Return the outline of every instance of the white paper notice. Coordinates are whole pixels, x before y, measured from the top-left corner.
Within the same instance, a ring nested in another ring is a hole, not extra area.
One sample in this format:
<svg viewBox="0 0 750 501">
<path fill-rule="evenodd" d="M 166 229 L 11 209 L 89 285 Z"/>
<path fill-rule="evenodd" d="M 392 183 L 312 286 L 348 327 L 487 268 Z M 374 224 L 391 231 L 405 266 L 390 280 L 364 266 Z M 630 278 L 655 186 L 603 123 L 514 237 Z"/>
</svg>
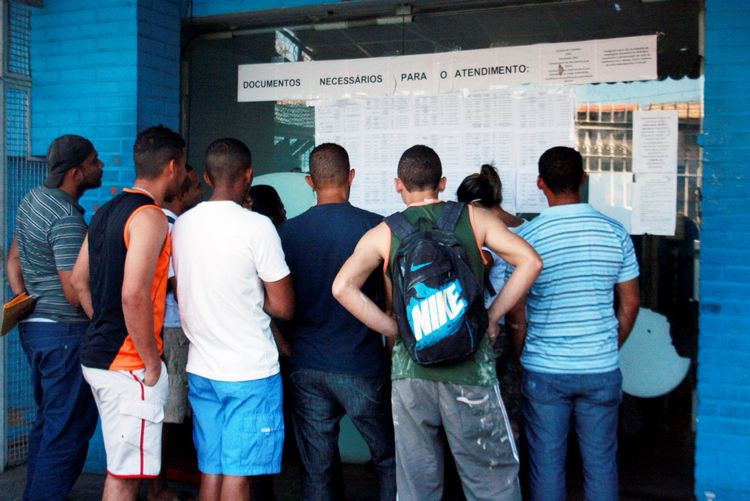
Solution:
<svg viewBox="0 0 750 501">
<path fill-rule="evenodd" d="M 318 100 L 359 96 L 430 95 L 493 89 L 528 83 L 544 85 L 657 79 L 657 66 L 656 35 L 548 44 L 493 48 L 414 55 L 338 60 L 252 64 L 238 66 L 237 100 L 243 102 L 295 99 Z"/>
<path fill-rule="evenodd" d="M 636 111 L 633 115 L 633 173 L 676 173 L 677 165 L 678 131 L 678 110 L 668 110 L 666 111 Z"/>
<path fill-rule="evenodd" d="M 316 104 L 316 143 L 333 142 L 340 144 L 349 151 L 351 166 L 357 171 L 350 198 L 354 205 L 385 215 L 403 209 L 403 204 L 393 185 L 399 158 L 408 147 L 422 143 L 434 149 L 440 157 L 444 175 L 448 180 L 443 199 L 454 199 L 457 188 L 467 175 L 478 172 L 482 164 L 489 163 L 497 167 L 503 186 L 503 207 L 510 212 L 537 213 L 547 207 L 546 199 L 536 185 L 538 157 L 549 147 L 559 145 L 570 146 L 574 145 L 574 98 L 572 93 L 557 90 L 547 92 L 527 91 L 492 90 L 466 94 L 421 95 L 344 99 Z"/>
<path fill-rule="evenodd" d="M 588 203 L 597 210 L 618 221 L 631 233 L 631 220 L 633 212 L 632 202 L 634 187 L 632 172 L 596 172 L 588 174 Z"/>
<path fill-rule="evenodd" d="M 676 224 L 676 174 L 637 174 L 633 196 L 633 208 L 631 234 L 674 235 Z"/>
</svg>

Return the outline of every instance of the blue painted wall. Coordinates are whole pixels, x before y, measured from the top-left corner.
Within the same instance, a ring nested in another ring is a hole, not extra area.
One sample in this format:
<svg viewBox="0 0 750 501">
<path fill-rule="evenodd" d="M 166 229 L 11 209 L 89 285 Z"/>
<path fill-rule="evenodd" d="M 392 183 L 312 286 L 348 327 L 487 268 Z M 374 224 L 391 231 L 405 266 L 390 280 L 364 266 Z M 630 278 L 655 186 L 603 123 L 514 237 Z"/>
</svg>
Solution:
<svg viewBox="0 0 750 501">
<path fill-rule="evenodd" d="M 313 0 L 183 0 L 185 5 L 185 15 L 195 17 L 240 13 L 244 12 L 303 6 L 308 5 L 322 5 L 340 3 L 336 1 L 322 2 Z"/>
<path fill-rule="evenodd" d="M 33 9 L 31 24 L 31 57 L 32 67 L 31 150 L 33 154 L 44 155 L 49 144 L 57 136 L 67 133 L 76 133 L 92 139 L 105 165 L 103 184 L 98 190 L 89 190 L 81 201 L 90 216 L 95 207 L 110 198 L 113 190 L 130 183 L 133 177 L 132 146 L 137 123 L 138 59 L 136 4 L 135 0 L 111 0 L 104 5 L 96 0 L 46 0 L 43 8 Z"/>
<path fill-rule="evenodd" d="M 708 0 L 707 5 L 706 29 L 705 104 L 704 134 L 701 141 L 704 148 L 703 215 L 701 254 L 701 309 L 698 366 L 698 393 L 695 486 L 696 499 L 750 499 L 750 338 L 748 334 L 750 286 L 750 176 L 750 17 L 750 3 L 731 0 Z"/>
</svg>

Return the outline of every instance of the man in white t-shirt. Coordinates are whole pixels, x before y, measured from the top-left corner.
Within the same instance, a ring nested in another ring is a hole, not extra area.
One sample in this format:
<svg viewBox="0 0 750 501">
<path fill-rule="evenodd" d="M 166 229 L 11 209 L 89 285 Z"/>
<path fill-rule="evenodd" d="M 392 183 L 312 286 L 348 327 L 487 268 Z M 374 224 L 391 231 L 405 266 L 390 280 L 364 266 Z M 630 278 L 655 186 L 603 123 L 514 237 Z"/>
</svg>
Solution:
<svg viewBox="0 0 750 501">
<path fill-rule="evenodd" d="M 292 283 L 277 232 L 269 219 L 240 207 L 252 179 L 251 151 L 239 140 L 228 138 L 215 141 L 207 149 L 205 179 L 214 192 L 212 197 L 178 218 L 172 233 L 174 261 L 181 323 L 190 344 L 187 367 L 190 402 L 194 418 L 194 439 L 198 454 L 198 465 L 202 475 L 200 499 L 250 499 L 249 476 L 279 473 L 284 433 L 281 384 L 277 351 L 270 327 L 271 316 L 286 319 L 292 318 L 294 305 Z"/>
</svg>

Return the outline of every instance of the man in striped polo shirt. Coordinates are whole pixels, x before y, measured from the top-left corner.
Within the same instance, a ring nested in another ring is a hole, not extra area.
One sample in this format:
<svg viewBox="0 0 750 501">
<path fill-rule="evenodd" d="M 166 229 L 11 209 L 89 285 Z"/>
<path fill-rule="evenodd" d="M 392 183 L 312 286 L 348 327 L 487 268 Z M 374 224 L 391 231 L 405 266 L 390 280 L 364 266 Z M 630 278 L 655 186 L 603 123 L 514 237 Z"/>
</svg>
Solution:
<svg viewBox="0 0 750 501">
<path fill-rule="evenodd" d="M 86 457 L 88 442 L 96 426 L 97 414 L 90 388 L 83 379 L 78 359 L 88 322 L 71 283 L 71 272 L 86 232 L 86 224 L 83 219 L 84 209 L 77 203 L 84 191 L 100 186 L 103 166 L 92 143 L 81 136 L 65 135 L 54 140 L 47 153 L 48 173 L 43 185 L 33 188 L 24 198 L 18 208 L 15 237 L 9 254 L 8 277 L 12 291 L 17 294 L 25 290 L 37 300 L 30 316 L 18 326 L 21 342 L 31 367 L 31 374 L 36 406 L 36 419 L 30 435 L 27 468 L 27 481 L 23 499 L 63 500 L 79 475 Z"/>
<path fill-rule="evenodd" d="M 523 369 L 522 386 L 526 438 L 529 446 L 530 499 L 550 501 L 566 499 L 565 466 L 569 425 L 573 415 L 583 461 L 585 498 L 599 501 L 618 500 L 618 476 L 616 458 L 618 409 L 621 398 L 622 377 L 619 368 L 618 350 L 631 331 L 639 308 L 638 266 L 630 237 L 622 225 L 580 201 L 579 190 L 585 179 L 581 155 L 569 147 L 553 147 L 540 156 L 538 185 L 551 206 L 517 233 L 529 242 L 543 259 L 544 267 L 525 301 L 521 301 L 509 314 L 506 323 Z M 613 306 L 615 294 L 618 301 L 616 311 Z"/>
</svg>

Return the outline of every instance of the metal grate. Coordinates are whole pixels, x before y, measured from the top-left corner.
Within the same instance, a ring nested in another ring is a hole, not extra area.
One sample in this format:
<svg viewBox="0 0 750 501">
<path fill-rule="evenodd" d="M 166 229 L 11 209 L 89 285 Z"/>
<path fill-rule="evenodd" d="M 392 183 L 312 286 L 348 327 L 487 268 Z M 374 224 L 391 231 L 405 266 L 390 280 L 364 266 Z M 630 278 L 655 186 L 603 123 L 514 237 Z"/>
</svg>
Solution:
<svg viewBox="0 0 750 501">
<path fill-rule="evenodd" d="M 586 172 L 632 172 L 632 134 L 633 112 L 639 109 L 638 105 L 630 104 L 585 104 L 579 106 L 576 119 L 578 149 L 584 158 Z M 700 133 L 703 112 L 701 103 L 670 103 L 647 106 L 648 110 L 664 110 L 677 109 L 679 118 L 678 170 L 677 174 L 678 194 L 678 207 L 677 212 L 700 225 L 700 198 L 702 171 L 702 158 L 697 139 Z"/>
<path fill-rule="evenodd" d="M 46 171 L 46 163 L 28 160 L 28 122 L 29 100 L 27 89 L 6 88 L 5 104 L 6 112 L 6 160 L 5 165 L 6 209 L 6 245 L 10 245 L 15 226 L 16 210 L 21 200 L 30 189 L 43 181 Z M 7 465 L 12 466 L 25 462 L 28 452 L 28 439 L 35 416 L 35 407 L 32 390 L 30 368 L 20 343 L 17 328 L 8 334 L 6 342 L 6 400 L 7 404 L 6 429 Z M 10 295 L 9 289 L 5 294 Z"/>
<path fill-rule="evenodd" d="M 31 18 L 31 7 L 23 3 L 16 1 L 10 1 L 8 11 L 8 41 L 7 68 L 8 72 L 20 75 L 27 76 L 31 76 L 29 42 Z"/>
<path fill-rule="evenodd" d="M 306 106 L 304 102 L 292 101 L 284 101 L 275 103 L 274 114 L 274 159 L 279 159 L 276 167 L 280 170 L 289 170 L 289 165 L 298 166 L 305 172 L 309 170 L 309 155 L 314 147 L 314 107 Z"/>
</svg>

